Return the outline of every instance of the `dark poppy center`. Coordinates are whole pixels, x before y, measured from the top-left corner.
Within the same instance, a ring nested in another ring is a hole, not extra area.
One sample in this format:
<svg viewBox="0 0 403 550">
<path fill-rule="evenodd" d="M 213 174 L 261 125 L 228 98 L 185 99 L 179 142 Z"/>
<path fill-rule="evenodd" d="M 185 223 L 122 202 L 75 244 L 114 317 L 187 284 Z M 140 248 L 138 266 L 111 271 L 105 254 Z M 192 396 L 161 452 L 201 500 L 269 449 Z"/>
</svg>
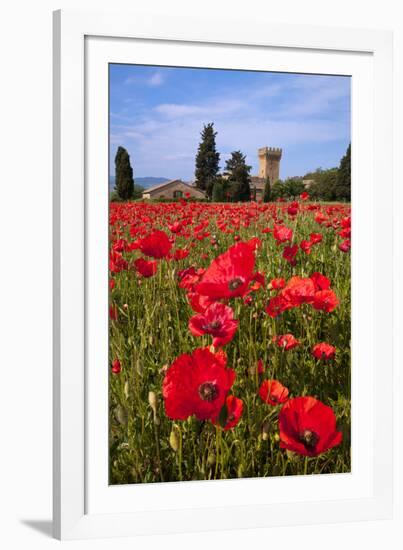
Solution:
<svg viewBox="0 0 403 550">
<path fill-rule="evenodd" d="M 314 432 L 310 430 L 304 430 L 304 431 L 300 436 L 300 440 L 308 450 L 313 450 L 318 442 L 319 438 L 317 434 Z"/>
<path fill-rule="evenodd" d="M 218 397 L 219 391 L 217 385 L 212 382 L 205 382 L 199 386 L 199 394 L 200 398 L 204 401 L 212 402 L 213 401 Z"/>
<path fill-rule="evenodd" d="M 243 284 L 244 280 L 238 277 L 233 279 L 228 283 L 228 287 L 230 291 L 233 291 L 239 288 Z"/>
<path fill-rule="evenodd" d="M 204 326 L 203 325 L 203 329 L 207 331 L 210 330 L 216 330 L 220 328 L 221 326 L 221 322 L 217 320 L 216 321 L 209 323 Z"/>
</svg>

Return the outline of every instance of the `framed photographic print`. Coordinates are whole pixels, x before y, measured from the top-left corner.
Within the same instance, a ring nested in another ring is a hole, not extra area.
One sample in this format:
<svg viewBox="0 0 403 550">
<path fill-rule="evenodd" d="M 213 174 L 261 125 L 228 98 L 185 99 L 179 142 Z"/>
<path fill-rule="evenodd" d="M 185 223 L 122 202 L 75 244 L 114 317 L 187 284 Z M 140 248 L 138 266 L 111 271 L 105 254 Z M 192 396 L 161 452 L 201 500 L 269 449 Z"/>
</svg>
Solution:
<svg viewBox="0 0 403 550">
<path fill-rule="evenodd" d="M 392 318 L 392 285 L 385 285 L 384 273 L 392 263 L 391 170 L 391 125 L 392 37 L 388 32 L 279 26 L 260 21 L 205 21 L 129 14 L 64 12 L 54 14 L 54 283 L 54 514 L 55 536 L 64 539 L 389 518 L 392 508 L 392 346 L 388 345 Z"/>
</svg>

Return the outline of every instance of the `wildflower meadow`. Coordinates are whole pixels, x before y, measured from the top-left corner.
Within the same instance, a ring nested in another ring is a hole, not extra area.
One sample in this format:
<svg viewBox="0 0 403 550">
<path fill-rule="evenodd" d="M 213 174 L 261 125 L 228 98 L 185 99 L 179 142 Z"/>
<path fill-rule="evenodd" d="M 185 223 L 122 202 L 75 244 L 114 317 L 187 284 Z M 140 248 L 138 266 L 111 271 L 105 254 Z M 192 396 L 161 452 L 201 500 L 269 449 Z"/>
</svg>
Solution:
<svg viewBox="0 0 403 550">
<path fill-rule="evenodd" d="M 305 192 L 295 201 L 228 203 L 197 202 L 188 198 L 170 202 L 110 202 L 109 407 L 110 484 L 205 480 L 350 472 L 351 379 L 350 346 L 350 283 L 351 213 L 349 203 L 313 203 Z"/>
</svg>

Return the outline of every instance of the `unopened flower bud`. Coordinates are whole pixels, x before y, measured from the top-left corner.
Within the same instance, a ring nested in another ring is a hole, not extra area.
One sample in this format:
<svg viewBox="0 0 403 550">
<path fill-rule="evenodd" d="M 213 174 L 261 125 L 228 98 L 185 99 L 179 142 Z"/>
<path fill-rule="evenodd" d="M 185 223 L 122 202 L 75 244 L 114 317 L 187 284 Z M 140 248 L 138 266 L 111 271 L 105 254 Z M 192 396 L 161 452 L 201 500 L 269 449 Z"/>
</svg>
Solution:
<svg viewBox="0 0 403 550">
<path fill-rule="evenodd" d="M 121 370 L 121 364 L 119 360 L 120 359 L 114 359 L 112 363 L 112 373 L 116 375 L 121 373 L 122 368 Z"/>
<path fill-rule="evenodd" d="M 174 452 L 177 452 L 179 448 L 179 437 L 177 431 L 178 430 L 174 427 L 173 427 L 170 434 L 169 441 L 170 445 Z"/>
<path fill-rule="evenodd" d="M 265 442 L 266 441 L 269 439 L 270 428 L 270 426 L 269 422 L 265 422 L 262 427 L 262 438 Z"/>
<path fill-rule="evenodd" d="M 148 395 L 148 400 L 151 408 L 153 412 L 154 422 L 155 424 L 159 424 L 158 413 L 158 401 L 155 392 L 151 391 L 150 391 Z"/>
<path fill-rule="evenodd" d="M 116 406 L 114 413 L 115 411 L 115 416 L 120 425 L 127 426 L 128 420 L 128 416 L 127 411 L 123 406 L 119 405 Z"/>
</svg>

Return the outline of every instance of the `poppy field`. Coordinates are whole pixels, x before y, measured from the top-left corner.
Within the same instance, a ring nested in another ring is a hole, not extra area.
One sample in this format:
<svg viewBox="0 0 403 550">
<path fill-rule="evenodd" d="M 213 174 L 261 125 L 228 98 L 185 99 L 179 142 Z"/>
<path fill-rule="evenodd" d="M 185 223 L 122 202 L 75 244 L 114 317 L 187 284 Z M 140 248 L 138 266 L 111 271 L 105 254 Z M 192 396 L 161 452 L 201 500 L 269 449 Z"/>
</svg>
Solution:
<svg viewBox="0 0 403 550">
<path fill-rule="evenodd" d="M 203 480 L 350 472 L 351 379 L 350 348 L 350 282 L 351 212 L 349 203 L 312 203 L 304 192 L 298 200 L 286 202 L 205 203 L 182 199 L 175 202 L 110 202 L 109 299 L 109 479 L 111 484 Z"/>
</svg>

